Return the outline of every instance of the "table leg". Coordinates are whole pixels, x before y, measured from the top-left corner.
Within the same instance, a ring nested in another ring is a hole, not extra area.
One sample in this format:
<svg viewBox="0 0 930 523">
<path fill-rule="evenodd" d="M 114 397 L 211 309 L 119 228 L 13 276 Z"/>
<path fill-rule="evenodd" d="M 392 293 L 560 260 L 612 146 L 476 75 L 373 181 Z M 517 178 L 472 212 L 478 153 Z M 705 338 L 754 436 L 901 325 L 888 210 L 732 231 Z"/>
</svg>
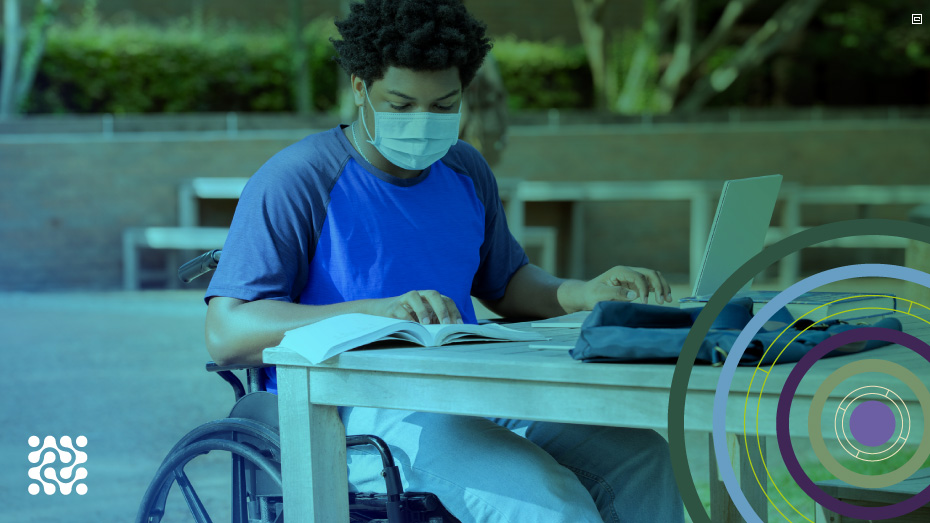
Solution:
<svg viewBox="0 0 930 523">
<path fill-rule="evenodd" d="M 767 523 L 768 502 L 764 492 L 767 487 L 767 477 L 761 464 L 765 455 L 766 439 L 762 439 L 761 457 L 755 437 L 744 438 L 742 434 L 728 434 L 727 438 L 730 460 L 739 479 L 740 487 L 751 507 L 763 523 Z M 712 436 L 709 439 L 710 465 L 711 520 L 717 523 L 741 523 L 745 521 L 736 508 L 719 476 L 716 461 Z M 747 458 L 746 441 L 748 440 L 749 456 L 756 471 L 755 476 Z"/>
<path fill-rule="evenodd" d="M 284 512 L 288 521 L 326 523 L 348 521 L 348 491 L 345 438 L 345 430 L 335 406 L 314 405 L 310 403 L 309 384 L 312 377 L 310 368 L 277 366 L 279 394 L 279 424 L 282 458 L 283 495 L 285 507 Z"/>
<path fill-rule="evenodd" d="M 785 196 L 782 223 L 782 228 L 786 237 L 795 234 L 800 228 L 800 202 L 799 189 L 796 185 L 792 184 L 782 188 L 782 192 Z M 781 259 L 779 263 L 779 287 L 783 289 L 795 283 L 796 283 L 800 270 L 800 252 L 794 252 Z"/>
<path fill-rule="evenodd" d="M 524 240 L 525 222 L 525 203 L 521 198 L 519 194 L 519 189 L 517 189 L 506 202 L 505 207 L 505 213 L 510 231 L 518 243 L 522 244 Z"/>
<path fill-rule="evenodd" d="M 845 519 L 840 515 L 824 508 L 817 503 L 815 513 L 815 523 L 844 523 Z"/>
<path fill-rule="evenodd" d="M 584 280 L 585 278 L 585 203 L 580 201 L 570 202 L 571 208 L 571 230 L 569 270 L 569 277 Z"/>
<path fill-rule="evenodd" d="M 123 289 L 127 291 L 136 290 L 140 289 L 140 279 L 139 262 L 137 242 L 137 235 L 135 229 L 128 229 L 123 232 L 122 244 L 123 254 Z"/>
</svg>

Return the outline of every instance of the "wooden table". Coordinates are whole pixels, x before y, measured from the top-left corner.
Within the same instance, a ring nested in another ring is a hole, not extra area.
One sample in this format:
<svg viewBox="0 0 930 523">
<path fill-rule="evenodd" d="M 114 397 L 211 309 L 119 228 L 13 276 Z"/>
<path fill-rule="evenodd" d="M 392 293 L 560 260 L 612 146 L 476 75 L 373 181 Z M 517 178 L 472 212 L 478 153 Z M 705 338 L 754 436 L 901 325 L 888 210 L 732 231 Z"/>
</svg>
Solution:
<svg viewBox="0 0 930 523">
<path fill-rule="evenodd" d="M 279 411 L 285 503 L 289 520 L 327 522 L 348 520 L 345 434 L 335 406 L 381 407 L 443 413 L 603 425 L 665 429 L 673 365 L 643 364 L 585 364 L 572 359 L 565 350 L 529 349 L 527 343 L 494 343 L 446 346 L 438 349 L 404 348 L 348 352 L 315 366 L 291 350 L 274 348 L 264 351 L 264 363 L 278 365 Z M 740 367 L 734 379 L 727 408 L 727 429 L 742 452 L 731 458 L 743 480 L 751 480 L 752 489 L 744 488 L 757 513 L 764 516 L 766 501 L 746 465 L 743 444 L 743 407 L 754 369 Z M 685 415 L 685 429 L 710 433 L 714 394 L 720 371 L 718 367 L 696 366 L 691 377 Z M 887 347 L 874 352 L 823 360 L 810 372 L 825 375 L 851 360 L 877 357 L 895 361 L 915 370 L 920 363 L 918 355 L 902 347 Z M 781 386 L 793 366 L 784 363 L 771 372 L 760 405 L 761 412 L 773 413 L 760 419 L 759 433 L 764 436 L 775 436 L 774 412 Z M 714 521 L 740 521 L 720 487 L 715 485 L 716 472 L 711 467 Z M 804 379 L 791 410 L 805 413 L 820 379 Z M 578 330 L 546 329 L 553 343 L 573 344 Z M 930 338 L 930 329 L 918 321 L 909 319 L 905 330 L 925 340 Z M 792 436 L 807 437 L 804 421 L 791 421 Z M 906 391 L 899 391 L 909 409 L 920 409 L 916 397 Z M 841 402 L 842 395 L 830 398 L 827 406 Z M 750 390 L 759 391 L 760 372 Z M 834 433 L 825 429 L 824 437 Z"/>
</svg>

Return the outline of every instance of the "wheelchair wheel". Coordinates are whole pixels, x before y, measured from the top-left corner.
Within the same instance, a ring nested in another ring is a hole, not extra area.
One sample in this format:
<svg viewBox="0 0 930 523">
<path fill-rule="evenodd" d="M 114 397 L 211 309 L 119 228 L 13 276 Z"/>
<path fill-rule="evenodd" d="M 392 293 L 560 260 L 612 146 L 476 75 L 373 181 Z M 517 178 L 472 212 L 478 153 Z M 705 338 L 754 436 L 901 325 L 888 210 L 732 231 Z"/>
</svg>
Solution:
<svg viewBox="0 0 930 523">
<path fill-rule="evenodd" d="M 136 523 L 159 523 L 166 514 L 166 506 L 171 487 L 177 484 L 193 519 L 198 523 L 209 523 L 213 521 L 184 468 L 196 458 L 214 451 L 230 452 L 232 459 L 231 522 L 236 523 L 283 523 L 280 438 L 278 433 L 277 396 L 263 391 L 243 395 L 231 410 L 230 417 L 203 424 L 185 435 L 171 450 L 157 471 L 142 500 L 136 519 Z M 384 467 L 383 474 L 390 494 L 351 493 L 349 497 L 350 521 L 354 523 L 457 523 L 456 519 L 448 513 L 433 493 L 404 492 L 391 453 L 384 441 L 372 435 L 347 436 L 346 446 L 372 445 L 379 451 Z"/>
<path fill-rule="evenodd" d="M 281 506 L 282 497 L 280 463 L 280 445 L 276 429 L 255 420 L 242 418 L 226 418 L 204 424 L 190 432 L 176 444 L 160 466 L 144 496 L 136 519 L 136 523 L 159 523 L 165 514 L 165 508 L 171 487 L 177 484 L 196 523 L 213 523 L 211 518 L 185 471 L 185 467 L 196 457 L 215 451 L 229 452 L 232 457 L 233 472 L 232 499 L 232 522 L 237 523 L 278 523 L 283 521 Z"/>
</svg>

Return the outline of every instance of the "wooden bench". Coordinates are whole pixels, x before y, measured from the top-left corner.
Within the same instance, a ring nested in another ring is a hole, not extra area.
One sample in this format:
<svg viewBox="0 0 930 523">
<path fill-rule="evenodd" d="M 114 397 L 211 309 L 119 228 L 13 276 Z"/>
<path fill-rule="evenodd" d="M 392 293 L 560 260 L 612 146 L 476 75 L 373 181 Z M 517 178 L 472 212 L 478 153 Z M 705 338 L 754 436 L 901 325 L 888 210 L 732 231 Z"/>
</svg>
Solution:
<svg viewBox="0 0 930 523">
<path fill-rule="evenodd" d="M 178 189 L 178 227 L 138 227 L 126 229 L 123 234 L 123 287 L 127 290 L 135 290 L 140 288 L 143 281 L 156 276 L 162 281 L 167 281 L 170 288 L 177 287 L 176 270 L 182 260 L 178 260 L 177 253 L 181 251 L 203 251 L 223 247 L 229 228 L 201 226 L 199 218 L 199 201 L 206 199 L 238 199 L 248 179 L 244 177 L 222 177 L 208 178 L 204 177 L 185 180 Z M 145 273 L 139 268 L 140 249 L 170 250 L 165 269 L 154 274 Z"/>
<path fill-rule="evenodd" d="M 804 186 L 787 184 L 783 187 L 781 196 L 784 200 L 782 227 L 771 227 L 766 238 L 766 245 L 774 243 L 790 235 L 805 229 L 801 209 L 801 205 L 856 205 L 863 206 L 896 204 L 915 205 L 930 202 L 930 185 L 861 185 L 839 186 Z M 852 236 L 815 244 L 811 247 L 821 248 L 826 247 L 888 249 L 905 249 L 908 245 L 907 239 L 887 236 Z M 800 258 L 796 253 L 785 258 L 780 265 L 779 281 L 782 286 L 787 286 L 796 282 L 799 275 Z"/>
<path fill-rule="evenodd" d="M 144 274 L 139 265 L 139 253 L 142 248 L 171 250 L 165 271 L 159 271 L 157 275 L 160 279 L 167 278 L 167 282 L 177 282 L 177 268 L 181 265 L 174 254 L 179 250 L 208 250 L 217 248 L 222 246 L 228 233 L 228 228 L 216 227 L 136 227 L 124 230 L 122 239 L 123 251 L 123 286 L 125 290 L 139 290 L 143 279 L 148 279 L 149 274 Z"/>
<path fill-rule="evenodd" d="M 863 506 L 885 506 L 897 503 L 912 497 L 924 489 L 930 487 L 930 469 L 922 469 L 906 480 L 893 486 L 879 489 L 871 489 L 852 486 L 839 480 L 824 481 L 816 483 L 825 493 L 841 501 Z M 818 506 L 815 519 L 817 523 L 867 523 L 869 521 L 843 516 Z M 880 520 L 889 523 L 925 523 L 930 521 L 930 505 L 924 506 L 909 514 L 896 518 Z"/>
<path fill-rule="evenodd" d="M 719 191 L 720 182 L 696 181 L 616 181 L 594 182 L 548 182 L 501 178 L 499 184 L 501 198 L 504 202 L 509 226 L 516 239 L 530 251 L 539 249 L 539 257 L 532 260 L 551 273 L 556 273 L 557 231 L 554 227 L 526 226 L 525 221 L 526 202 L 567 201 L 572 203 L 572 211 L 568 276 L 583 278 L 585 236 L 582 204 L 591 201 L 624 201 L 641 200 L 662 201 L 685 200 L 691 203 L 689 260 L 692 271 L 699 266 L 709 230 L 713 198 Z M 884 186 L 802 186 L 791 183 L 784 183 L 779 197 L 784 201 L 782 224 L 770 228 L 766 238 L 766 246 L 805 228 L 802 224 L 801 205 L 850 204 L 855 205 L 914 204 L 930 202 L 930 185 Z M 238 199 L 248 179 L 244 177 L 191 178 L 181 185 L 178 192 L 179 226 L 170 232 L 164 227 L 157 227 L 158 244 L 148 244 L 144 233 L 127 231 L 124 237 L 124 253 L 130 248 L 188 249 L 182 245 L 198 245 L 196 249 L 217 248 L 223 244 L 205 245 L 199 232 L 199 201 L 206 199 Z M 908 242 L 901 238 L 882 236 L 859 236 L 838 239 L 818 244 L 812 247 L 875 248 L 907 248 Z M 782 286 L 790 285 L 798 280 L 800 260 L 798 254 L 792 254 L 779 263 L 779 281 Z M 139 288 L 137 269 L 124 271 L 124 286 L 128 289 Z M 136 252 L 124 259 L 125 267 L 138 262 Z"/>
<path fill-rule="evenodd" d="M 660 181 L 590 181 L 586 182 L 536 181 L 523 181 L 515 188 L 513 197 L 506 202 L 506 212 L 510 229 L 520 242 L 527 233 L 524 226 L 526 202 L 555 202 L 562 201 L 571 203 L 571 244 L 569 248 L 570 260 L 568 275 L 574 278 L 584 279 L 584 261 L 585 238 L 584 209 L 585 202 L 622 201 L 690 201 L 689 258 L 691 271 L 695 272 L 701 261 L 709 232 L 713 210 L 711 206 L 712 200 L 721 190 L 722 182 L 690 180 L 664 180 Z"/>
</svg>

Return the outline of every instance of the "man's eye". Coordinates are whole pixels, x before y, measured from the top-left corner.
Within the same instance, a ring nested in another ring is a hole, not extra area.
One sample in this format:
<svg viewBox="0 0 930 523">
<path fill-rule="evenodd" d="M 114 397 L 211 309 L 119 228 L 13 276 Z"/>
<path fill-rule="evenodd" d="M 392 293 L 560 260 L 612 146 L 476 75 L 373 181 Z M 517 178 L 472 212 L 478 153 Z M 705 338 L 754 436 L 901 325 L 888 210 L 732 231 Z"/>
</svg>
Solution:
<svg viewBox="0 0 930 523">
<path fill-rule="evenodd" d="M 451 105 L 442 106 L 444 105 L 437 105 L 437 108 L 444 111 L 452 110 L 454 104 L 449 104 Z"/>
<path fill-rule="evenodd" d="M 409 104 L 402 105 L 398 105 L 390 104 L 391 108 L 398 111 L 403 110 L 409 108 Z"/>
</svg>

